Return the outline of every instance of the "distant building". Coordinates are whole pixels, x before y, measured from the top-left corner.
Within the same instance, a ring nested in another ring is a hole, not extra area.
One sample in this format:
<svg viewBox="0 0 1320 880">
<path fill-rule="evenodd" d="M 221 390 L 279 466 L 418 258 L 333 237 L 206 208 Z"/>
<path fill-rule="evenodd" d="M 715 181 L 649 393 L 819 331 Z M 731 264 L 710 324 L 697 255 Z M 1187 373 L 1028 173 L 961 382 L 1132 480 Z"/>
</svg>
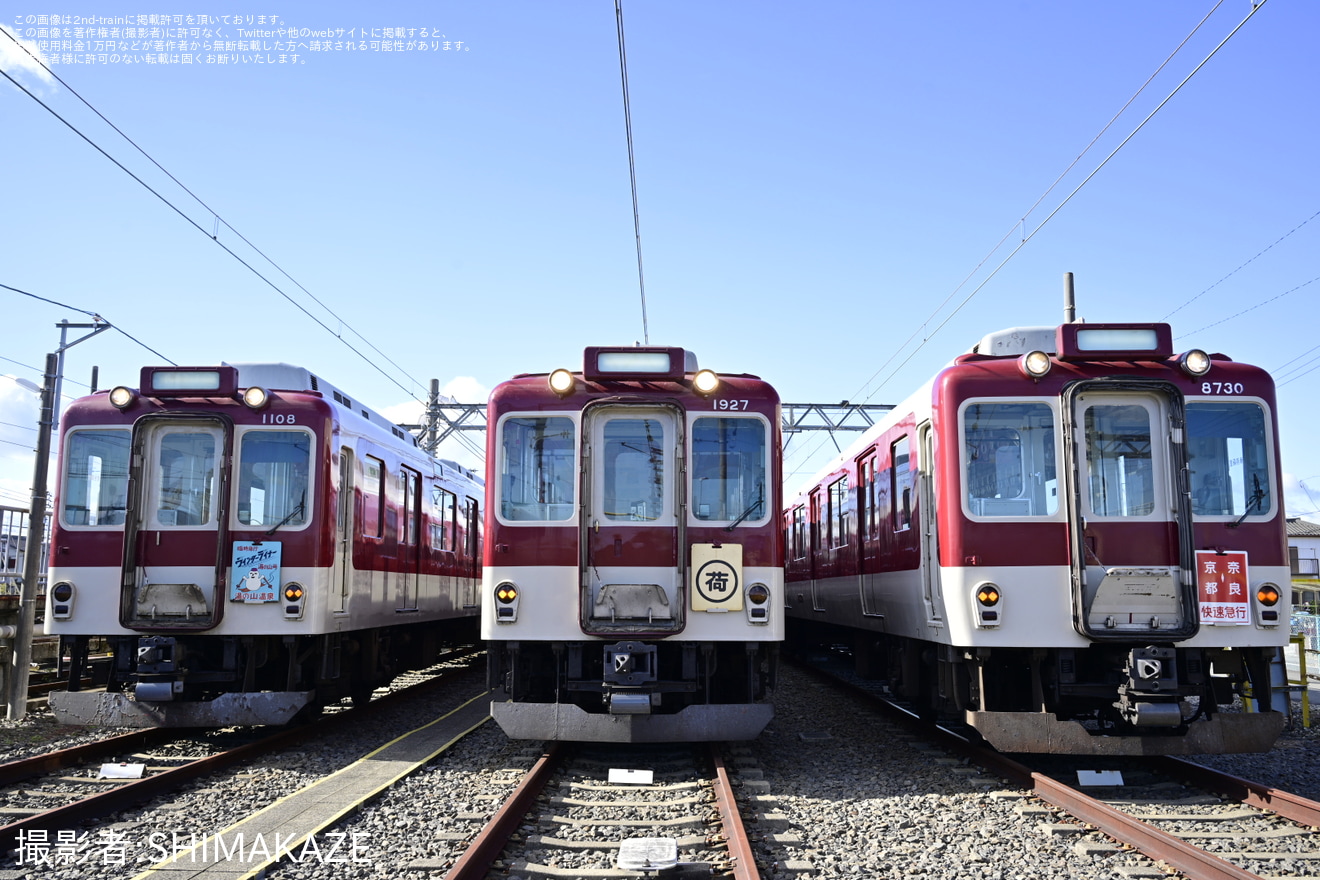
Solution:
<svg viewBox="0 0 1320 880">
<path fill-rule="evenodd" d="M 1297 518 L 1288 518 L 1287 523 L 1288 545 L 1291 571 L 1292 603 L 1295 609 L 1320 613 L 1320 525 Z"/>
</svg>

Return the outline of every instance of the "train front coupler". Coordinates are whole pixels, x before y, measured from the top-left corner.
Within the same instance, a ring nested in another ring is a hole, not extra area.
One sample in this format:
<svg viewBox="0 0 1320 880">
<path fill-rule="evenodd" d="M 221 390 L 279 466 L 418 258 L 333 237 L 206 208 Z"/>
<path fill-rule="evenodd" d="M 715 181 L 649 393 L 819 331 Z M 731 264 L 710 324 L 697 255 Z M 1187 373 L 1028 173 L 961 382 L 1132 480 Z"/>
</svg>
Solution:
<svg viewBox="0 0 1320 880">
<path fill-rule="evenodd" d="M 1122 673 L 1125 679 L 1118 689 L 1118 701 L 1113 704 L 1124 721 L 1136 727 L 1158 727 L 1175 728 L 1183 725 L 1175 649 L 1171 647 L 1149 646 L 1130 650 Z"/>
</svg>

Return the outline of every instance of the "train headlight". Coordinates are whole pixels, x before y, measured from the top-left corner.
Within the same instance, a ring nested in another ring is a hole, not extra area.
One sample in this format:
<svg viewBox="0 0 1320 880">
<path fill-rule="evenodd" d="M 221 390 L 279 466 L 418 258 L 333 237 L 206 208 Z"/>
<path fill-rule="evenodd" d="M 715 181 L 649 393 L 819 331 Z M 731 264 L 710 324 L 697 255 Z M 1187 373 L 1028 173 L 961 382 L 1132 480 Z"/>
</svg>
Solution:
<svg viewBox="0 0 1320 880">
<path fill-rule="evenodd" d="M 259 410 L 267 406 L 270 400 L 270 393 L 265 389 L 258 386 L 254 386 L 246 389 L 242 394 L 243 403 L 251 409 L 255 410 Z"/>
<path fill-rule="evenodd" d="M 1182 370 L 1193 377 L 1199 377 L 1205 375 L 1211 369 L 1211 360 L 1208 354 L 1202 350 L 1194 349 L 1186 352 L 1179 357 L 1178 362 Z"/>
<path fill-rule="evenodd" d="M 701 394 L 706 395 L 713 393 L 720 386 L 720 379 L 718 375 L 712 371 L 707 369 L 701 369 L 693 376 L 693 386 L 696 391 Z"/>
<path fill-rule="evenodd" d="M 49 590 L 51 614 L 55 620 L 67 620 L 71 618 L 75 591 L 73 584 L 66 581 L 60 581 L 53 585 Z"/>
<path fill-rule="evenodd" d="M 133 404 L 137 398 L 137 394 L 136 390 L 123 386 L 117 386 L 110 391 L 109 396 L 110 401 L 117 409 L 124 410 Z"/>
<path fill-rule="evenodd" d="M 548 384 L 553 393 L 561 397 L 568 396 L 574 389 L 575 384 L 573 375 L 568 369 L 557 369 L 550 374 L 548 378 Z"/>
<path fill-rule="evenodd" d="M 516 621 L 519 603 L 519 591 L 516 585 L 510 581 L 502 581 L 495 588 L 495 618 L 498 623 L 511 623 Z"/>
<path fill-rule="evenodd" d="M 746 601 L 745 606 L 748 622 L 754 625 L 768 625 L 768 604 L 770 597 L 770 590 L 766 584 L 758 582 L 750 585 L 746 591 Z"/>
<path fill-rule="evenodd" d="M 295 620 L 303 618 L 306 597 L 303 585 L 297 582 L 288 582 L 283 586 L 282 595 L 285 619 Z"/>
<path fill-rule="evenodd" d="M 1036 350 L 1023 355 L 1018 362 L 1019 369 L 1025 376 L 1034 380 L 1039 380 L 1049 373 L 1052 367 L 1052 359 L 1046 351 Z"/>
<path fill-rule="evenodd" d="M 983 582 L 977 585 L 974 595 L 976 616 L 978 626 L 985 627 L 997 626 L 1002 622 L 1001 617 L 1003 595 L 999 586 L 991 582 Z"/>
</svg>

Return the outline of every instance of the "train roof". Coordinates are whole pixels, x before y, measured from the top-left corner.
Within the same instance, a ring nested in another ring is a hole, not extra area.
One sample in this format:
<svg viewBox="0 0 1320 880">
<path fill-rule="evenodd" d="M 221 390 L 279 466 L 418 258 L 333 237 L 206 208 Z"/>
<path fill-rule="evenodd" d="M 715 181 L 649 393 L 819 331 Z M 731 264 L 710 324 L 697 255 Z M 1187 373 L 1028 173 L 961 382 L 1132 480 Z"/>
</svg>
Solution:
<svg viewBox="0 0 1320 880">
<path fill-rule="evenodd" d="M 416 438 L 412 434 L 378 412 L 354 400 L 336 386 L 305 368 L 285 363 L 234 363 L 222 362 L 222 366 L 229 366 L 237 369 L 240 388 L 259 386 L 269 390 L 317 392 L 361 416 L 369 422 L 388 430 L 398 438 L 417 446 Z M 450 462 L 454 468 L 460 467 Z"/>
</svg>

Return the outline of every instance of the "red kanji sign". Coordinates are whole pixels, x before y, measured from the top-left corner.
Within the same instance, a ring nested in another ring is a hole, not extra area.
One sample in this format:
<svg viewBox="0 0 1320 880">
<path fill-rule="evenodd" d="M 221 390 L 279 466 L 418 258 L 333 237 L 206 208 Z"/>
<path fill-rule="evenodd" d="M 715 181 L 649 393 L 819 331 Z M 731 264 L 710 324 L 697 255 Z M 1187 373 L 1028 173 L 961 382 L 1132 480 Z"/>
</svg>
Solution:
<svg viewBox="0 0 1320 880">
<path fill-rule="evenodd" d="M 1247 555 L 1246 551 L 1196 551 L 1196 557 L 1200 621 L 1201 625 L 1246 625 L 1251 623 Z"/>
</svg>

